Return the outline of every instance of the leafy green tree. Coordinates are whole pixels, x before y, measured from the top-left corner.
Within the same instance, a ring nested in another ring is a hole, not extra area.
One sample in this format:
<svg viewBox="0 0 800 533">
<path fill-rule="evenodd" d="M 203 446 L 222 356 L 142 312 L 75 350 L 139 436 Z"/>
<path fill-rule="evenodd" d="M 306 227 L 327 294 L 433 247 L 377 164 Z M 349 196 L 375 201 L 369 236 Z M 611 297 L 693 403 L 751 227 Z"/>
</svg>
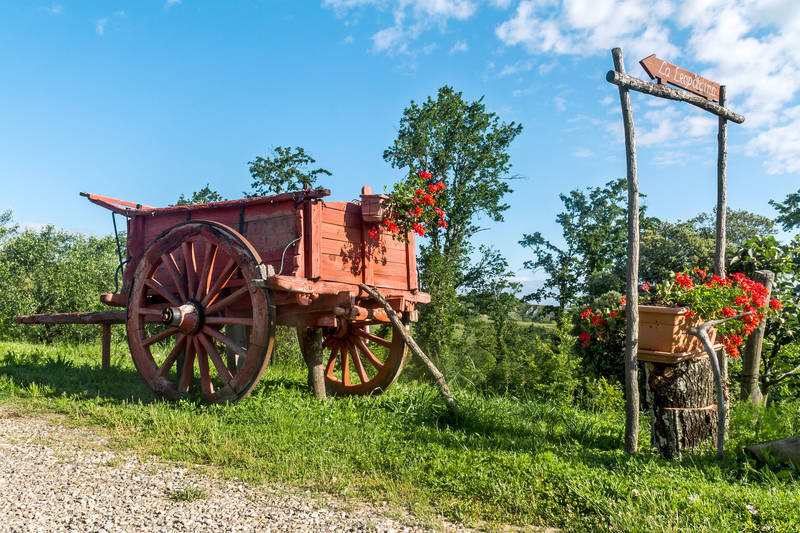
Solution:
<svg viewBox="0 0 800 533">
<path fill-rule="evenodd" d="M 210 184 L 208 184 L 199 190 L 192 193 L 190 197 L 185 197 L 182 193 L 176 203 L 171 205 L 179 206 L 182 205 L 188 205 L 208 203 L 224 201 L 224 197 L 216 191 L 210 189 Z"/>
<path fill-rule="evenodd" d="M 782 203 L 770 199 L 769 204 L 775 208 L 779 215 L 776 219 L 776 222 L 780 223 L 785 231 L 789 231 L 800 226 L 800 188 L 797 192 L 789 194 Z"/>
<path fill-rule="evenodd" d="M 0 212 L 0 244 L 4 240 L 15 234 L 17 230 L 17 225 L 12 224 L 13 218 L 13 214 L 11 210 L 8 210 Z"/>
<path fill-rule="evenodd" d="M 674 223 L 650 217 L 645 228 L 641 231 L 640 250 L 640 277 L 641 281 L 657 282 L 668 278 L 675 273 L 691 267 L 710 269 L 713 265 L 715 242 L 713 234 L 709 237 L 701 234 L 692 222 L 683 222 L 679 221 Z M 624 289 L 620 288 L 621 293 Z"/>
<path fill-rule="evenodd" d="M 512 280 L 514 273 L 510 269 L 507 261 L 498 250 L 481 244 L 480 251 L 482 259 L 471 272 L 472 276 L 465 284 L 471 290 L 461 299 L 475 312 L 485 315 L 491 320 L 495 342 L 495 351 L 496 367 L 504 369 L 503 373 L 506 382 L 512 379 L 507 362 L 509 351 L 507 341 L 508 332 L 513 323 L 513 315 L 519 313 L 522 304 L 515 295 L 521 289 L 521 284 Z"/>
<path fill-rule="evenodd" d="M 18 339 L 22 337 L 38 341 L 52 342 L 57 339 L 69 342 L 77 342 L 96 338 L 100 328 L 88 328 L 84 326 L 23 326 L 15 323 L 14 318 L 21 314 L 85 311 L 104 308 L 99 300 L 99 294 L 112 291 L 117 263 L 115 240 L 109 236 L 100 238 L 56 230 L 52 225 L 38 231 L 26 230 L 4 241 L 0 246 L 0 313 L 0 337 Z"/>
<path fill-rule="evenodd" d="M 294 148 L 278 146 L 274 149 L 272 157 L 265 157 L 258 156 L 248 163 L 252 181 L 250 193 L 243 193 L 249 197 L 267 195 L 313 187 L 316 183 L 317 177 L 321 175 L 333 175 L 329 171 L 323 168 L 309 168 L 317 162 L 301 147 Z"/>
<path fill-rule="evenodd" d="M 430 230 L 428 242 L 420 246 L 421 286 L 432 295 L 432 303 L 423 307 L 416 330 L 422 342 L 435 358 L 451 340 L 455 314 L 458 304 L 457 291 L 477 268 L 469 259 L 473 249 L 470 240 L 479 229 L 478 218 L 483 217 L 500 222 L 507 207 L 502 198 L 511 191 L 508 181 L 510 144 L 523 128 L 514 122 L 504 124 L 495 113 L 486 111 L 483 98 L 470 102 L 450 86 L 439 88 L 436 99 L 430 97 L 420 104 L 413 101 L 403 112 L 397 138 L 384 152 L 383 158 L 395 168 L 407 168 L 409 178 L 421 171 L 431 172 L 434 181 L 443 181 L 446 187 L 439 200 L 439 206 L 446 212 L 447 228 L 435 227 Z"/>
<path fill-rule="evenodd" d="M 730 257 L 743 246 L 746 241 L 760 237 L 776 234 L 775 222 L 769 218 L 744 210 L 738 210 L 727 208 L 726 219 L 726 241 L 727 245 L 726 256 Z M 714 242 L 716 233 L 716 208 L 710 213 L 702 213 L 688 221 L 694 228 L 699 236 Z"/>
<path fill-rule="evenodd" d="M 605 186 L 570 191 L 567 195 L 559 195 L 565 208 L 556 218 L 561 227 L 565 246 L 559 247 L 544 238 L 541 233 L 525 234 L 519 243 L 533 251 L 534 259 L 526 262 L 525 267 L 532 270 L 541 269 L 549 276 L 543 287 L 525 298 L 534 302 L 553 298 L 563 307 L 573 304 L 587 304 L 609 291 L 624 292 L 626 267 L 627 225 L 627 186 L 624 179 L 609 181 Z M 647 215 L 643 206 L 640 215 L 640 280 L 654 282 L 665 279 L 675 272 L 691 267 L 711 268 L 715 244 L 715 214 L 702 213 L 688 221 L 667 222 Z M 727 210 L 727 258 L 748 239 L 774 233 L 774 223 L 765 217 L 743 210 Z"/>
<path fill-rule="evenodd" d="M 615 179 L 600 187 L 590 187 L 585 190 L 574 190 L 560 196 L 565 209 L 555 217 L 562 229 L 565 246 L 560 248 L 547 240 L 538 232 L 523 235 L 520 244 L 533 252 L 534 259 L 525 262 L 525 268 L 532 270 L 542 269 L 548 277 L 543 287 L 527 296 L 526 300 L 539 301 L 553 298 L 563 307 L 574 303 L 583 296 L 596 297 L 610 290 L 619 290 L 624 287 L 627 232 L 626 220 L 627 204 L 627 187 L 624 179 Z M 642 228 L 647 226 L 646 218 L 642 216 Z"/>
</svg>

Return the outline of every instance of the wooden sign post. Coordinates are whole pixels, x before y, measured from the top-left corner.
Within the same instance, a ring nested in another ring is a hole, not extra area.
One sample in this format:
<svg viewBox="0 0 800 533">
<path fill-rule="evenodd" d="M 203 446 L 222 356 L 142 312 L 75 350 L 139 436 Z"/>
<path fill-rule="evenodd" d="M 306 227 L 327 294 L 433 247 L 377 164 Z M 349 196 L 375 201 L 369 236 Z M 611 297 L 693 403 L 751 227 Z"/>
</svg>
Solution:
<svg viewBox="0 0 800 533">
<path fill-rule="evenodd" d="M 718 185 L 716 231 L 716 244 L 714 270 L 716 275 L 723 275 L 725 262 L 727 120 L 742 124 L 744 117 L 726 109 L 726 87 L 720 85 L 651 55 L 640 62 L 642 66 L 651 78 L 659 79 L 657 85 L 626 75 L 621 48 L 613 48 L 612 53 L 615 69 L 607 73 L 606 79 L 619 87 L 620 98 L 625 135 L 628 193 L 628 241 L 627 252 L 625 378 L 626 403 L 625 448 L 628 453 L 636 453 L 638 449 L 639 407 L 637 358 L 639 321 L 638 312 L 639 224 L 639 191 L 633 118 L 629 90 L 678 101 L 687 102 L 719 116 L 718 153 Z M 671 84 L 683 89 L 675 89 L 666 85 Z"/>
</svg>

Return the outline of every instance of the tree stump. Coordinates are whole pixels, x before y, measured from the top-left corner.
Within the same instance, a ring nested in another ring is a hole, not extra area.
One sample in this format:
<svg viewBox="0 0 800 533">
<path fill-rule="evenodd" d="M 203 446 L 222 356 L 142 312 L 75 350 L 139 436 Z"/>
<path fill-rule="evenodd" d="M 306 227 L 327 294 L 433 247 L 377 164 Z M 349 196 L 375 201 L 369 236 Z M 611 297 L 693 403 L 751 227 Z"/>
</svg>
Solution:
<svg viewBox="0 0 800 533">
<path fill-rule="evenodd" d="M 658 361 L 646 360 L 647 397 L 651 413 L 651 443 L 665 459 L 680 459 L 682 451 L 690 451 L 710 442 L 716 444 L 717 426 L 717 407 L 715 403 L 714 381 L 711 366 L 707 355 L 703 351 L 677 357 L 672 362 L 663 357 Z M 640 354 L 640 359 L 647 357 Z"/>
</svg>

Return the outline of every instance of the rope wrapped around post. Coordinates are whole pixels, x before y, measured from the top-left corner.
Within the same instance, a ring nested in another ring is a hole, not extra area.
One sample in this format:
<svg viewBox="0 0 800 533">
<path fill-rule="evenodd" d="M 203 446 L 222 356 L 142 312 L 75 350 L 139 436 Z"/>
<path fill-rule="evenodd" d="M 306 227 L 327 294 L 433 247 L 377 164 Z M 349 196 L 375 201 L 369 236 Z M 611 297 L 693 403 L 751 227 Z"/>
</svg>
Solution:
<svg viewBox="0 0 800 533">
<path fill-rule="evenodd" d="M 724 447 L 725 429 L 726 409 L 720 365 L 715 351 L 708 335 L 708 329 L 719 325 L 728 321 L 738 319 L 748 315 L 752 314 L 752 310 L 735 316 L 705 322 L 697 326 L 687 329 L 687 333 L 696 337 L 700 340 L 708 354 L 714 377 L 717 400 L 718 427 L 717 428 L 717 453 L 719 461 L 724 458 Z"/>
<path fill-rule="evenodd" d="M 360 282 L 359 287 L 382 305 L 395 328 L 403 338 L 406 343 L 414 354 L 420 359 L 437 382 L 440 392 L 450 413 L 455 416 L 458 412 L 458 408 L 454 398 L 448 387 L 444 376 L 416 343 L 407 330 L 394 310 L 384 297 L 374 288 Z"/>
</svg>

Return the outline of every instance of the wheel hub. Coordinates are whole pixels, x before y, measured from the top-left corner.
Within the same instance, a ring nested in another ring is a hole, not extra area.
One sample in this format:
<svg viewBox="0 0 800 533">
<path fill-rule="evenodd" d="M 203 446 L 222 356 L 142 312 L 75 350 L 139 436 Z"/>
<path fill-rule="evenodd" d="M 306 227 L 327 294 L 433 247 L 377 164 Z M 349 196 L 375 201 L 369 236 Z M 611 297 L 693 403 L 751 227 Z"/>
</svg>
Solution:
<svg viewBox="0 0 800 533">
<path fill-rule="evenodd" d="M 196 302 L 189 301 L 178 307 L 168 307 L 163 310 L 161 317 L 161 321 L 166 325 L 176 327 L 184 334 L 196 334 L 203 326 L 203 318 L 202 307 Z"/>
</svg>

